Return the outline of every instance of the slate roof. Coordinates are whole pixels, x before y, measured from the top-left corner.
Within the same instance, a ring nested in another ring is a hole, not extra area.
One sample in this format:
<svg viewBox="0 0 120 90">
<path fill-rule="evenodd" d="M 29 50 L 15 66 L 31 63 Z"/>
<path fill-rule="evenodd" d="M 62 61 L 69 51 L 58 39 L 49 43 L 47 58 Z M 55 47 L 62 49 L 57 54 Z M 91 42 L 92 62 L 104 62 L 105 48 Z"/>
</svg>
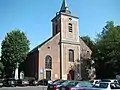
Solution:
<svg viewBox="0 0 120 90">
<path fill-rule="evenodd" d="M 54 37 L 51 37 L 49 38 L 42 43 L 37 46 L 31 50 L 28 54 L 30 54 L 38 50 L 39 46 L 40 47 L 53 38 Z"/>
<path fill-rule="evenodd" d="M 45 44 L 47 42 L 53 38 L 55 36 L 51 37 L 46 40 L 42 43 L 38 45 L 29 52 L 28 54 L 30 54 L 36 51 L 38 51 L 38 47 L 39 48 Z M 91 50 L 81 38 L 79 35 L 80 44 L 81 43 L 83 43 L 85 46 L 86 47 Z"/>
</svg>

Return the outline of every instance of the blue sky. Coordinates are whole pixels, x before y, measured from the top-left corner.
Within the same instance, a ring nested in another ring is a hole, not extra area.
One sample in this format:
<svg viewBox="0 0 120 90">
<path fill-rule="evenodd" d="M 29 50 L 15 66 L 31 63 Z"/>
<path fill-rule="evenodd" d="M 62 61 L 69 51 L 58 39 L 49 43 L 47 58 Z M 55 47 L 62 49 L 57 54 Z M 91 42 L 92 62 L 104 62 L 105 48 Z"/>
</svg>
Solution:
<svg viewBox="0 0 120 90">
<path fill-rule="evenodd" d="M 52 35 L 51 19 L 55 16 L 56 12 L 59 11 L 62 1 L 63 0 L 0 0 L 0 41 L 4 39 L 6 33 L 14 29 L 14 28 L 18 28 L 25 32 L 27 36 L 31 43 L 30 47 L 32 48 L 39 44 L 48 38 Z M 79 28 L 80 36 L 88 35 L 89 36 L 92 38 L 95 38 L 97 33 L 101 32 L 102 29 L 106 22 L 107 21 L 111 21 L 111 20 L 115 22 L 115 24 L 120 24 L 120 0 L 67 0 L 68 5 L 70 9 L 73 14 L 79 16 Z"/>
</svg>

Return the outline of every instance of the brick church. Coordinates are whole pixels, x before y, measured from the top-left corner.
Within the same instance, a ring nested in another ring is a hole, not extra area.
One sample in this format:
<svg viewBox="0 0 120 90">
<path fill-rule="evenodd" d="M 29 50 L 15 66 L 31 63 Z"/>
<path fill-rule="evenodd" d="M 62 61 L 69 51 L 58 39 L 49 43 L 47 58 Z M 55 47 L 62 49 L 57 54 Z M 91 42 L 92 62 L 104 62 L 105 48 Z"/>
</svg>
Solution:
<svg viewBox="0 0 120 90">
<path fill-rule="evenodd" d="M 80 37 L 79 34 L 79 26 L 78 21 L 79 23 L 79 17 L 73 15 L 70 10 L 67 4 L 66 0 L 63 0 L 60 10 L 57 12 L 55 17 L 51 20 L 52 24 L 52 36 L 42 43 L 29 52 L 28 55 L 27 59 L 25 62 L 25 76 L 30 77 L 34 77 L 38 79 L 48 78 L 53 80 L 58 79 L 67 79 L 71 78 L 73 80 L 79 79 L 84 77 L 84 73 L 83 75 L 84 70 L 81 68 L 83 67 L 81 64 L 81 56 L 84 50 L 84 53 L 89 53 L 91 56 L 92 51 L 90 49 Z"/>
</svg>

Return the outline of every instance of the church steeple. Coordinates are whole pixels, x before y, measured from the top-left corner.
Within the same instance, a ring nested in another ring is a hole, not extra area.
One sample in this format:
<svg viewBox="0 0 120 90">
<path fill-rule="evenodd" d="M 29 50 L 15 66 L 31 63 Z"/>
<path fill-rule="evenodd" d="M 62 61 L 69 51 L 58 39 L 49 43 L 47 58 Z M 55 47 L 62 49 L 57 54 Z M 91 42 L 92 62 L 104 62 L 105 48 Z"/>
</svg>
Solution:
<svg viewBox="0 0 120 90">
<path fill-rule="evenodd" d="M 68 14 L 72 14 L 71 13 L 67 4 L 66 0 L 63 0 L 61 8 L 59 12 L 63 12 Z"/>
<path fill-rule="evenodd" d="M 69 38 L 72 38 L 72 37 L 75 38 L 78 36 L 78 28 L 77 30 L 78 26 L 78 19 L 80 19 L 76 16 L 74 16 L 70 13 L 72 12 L 70 11 L 66 1 L 68 0 L 63 0 L 61 7 L 59 11 L 60 12 L 57 12 L 55 17 L 51 20 L 52 22 L 53 27 L 52 25 L 53 32 L 52 30 L 53 34 L 53 36 L 60 32 L 61 33 L 63 33 L 61 34 L 63 39 L 64 36 L 64 38 L 68 38 L 70 35 L 71 37 Z M 76 28 L 77 29 L 74 28 L 75 26 Z M 62 34 L 64 33 L 66 33 L 66 34 Z"/>
</svg>

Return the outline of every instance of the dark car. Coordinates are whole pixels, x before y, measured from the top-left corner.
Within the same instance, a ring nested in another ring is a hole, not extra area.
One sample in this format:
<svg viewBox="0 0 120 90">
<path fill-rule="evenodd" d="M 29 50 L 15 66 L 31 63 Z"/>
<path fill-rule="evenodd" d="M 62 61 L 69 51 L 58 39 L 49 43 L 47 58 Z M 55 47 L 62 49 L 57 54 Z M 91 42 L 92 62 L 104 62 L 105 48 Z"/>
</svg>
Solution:
<svg viewBox="0 0 120 90">
<path fill-rule="evenodd" d="M 17 80 L 16 80 L 13 78 L 6 78 L 8 79 L 4 79 L 3 82 L 3 86 L 8 87 L 16 87 L 17 85 Z"/>
<path fill-rule="evenodd" d="M 47 90 L 54 90 L 59 89 L 59 88 L 63 83 L 67 81 L 68 80 L 60 80 L 58 81 L 57 81 L 53 83 L 48 85 Z"/>
<path fill-rule="evenodd" d="M 62 79 L 57 79 L 53 81 L 51 82 L 53 83 L 57 81 L 61 80 Z"/>
<path fill-rule="evenodd" d="M 4 80 L 0 79 L 0 87 L 4 86 L 3 85 L 3 81 Z"/>
<path fill-rule="evenodd" d="M 70 87 L 69 88 L 69 89 L 74 90 L 91 90 L 93 87 L 92 83 L 88 81 L 79 81 L 79 82 L 76 86 Z"/>
<path fill-rule="evenodd" d="M 71 90 L 71 88 L 77 86 L 79 82 L 80 81 L 70 81 L 66 84 L 61 86 L 60 89 L 61 90 Z"/>
<path fill-rule="evenodd" d="M 32 86 L 38 86 L 38 81 L 34 79 L 30 79 L 32 80 L 29 80 L 29 85 Z"/>
<path fill-rule="evenodd" d="M 17 81 L 17 85 L 20 86 L 29 86 L 29 80 L 27 79 L 20 79 Z"/>
<path fill-rule="evenodd" d="M 38 85 L 48 85 L 50 83 L 48 82 L 52 80 L 49 79 L 42 79 L 38 81 Z"/>
</svg>

